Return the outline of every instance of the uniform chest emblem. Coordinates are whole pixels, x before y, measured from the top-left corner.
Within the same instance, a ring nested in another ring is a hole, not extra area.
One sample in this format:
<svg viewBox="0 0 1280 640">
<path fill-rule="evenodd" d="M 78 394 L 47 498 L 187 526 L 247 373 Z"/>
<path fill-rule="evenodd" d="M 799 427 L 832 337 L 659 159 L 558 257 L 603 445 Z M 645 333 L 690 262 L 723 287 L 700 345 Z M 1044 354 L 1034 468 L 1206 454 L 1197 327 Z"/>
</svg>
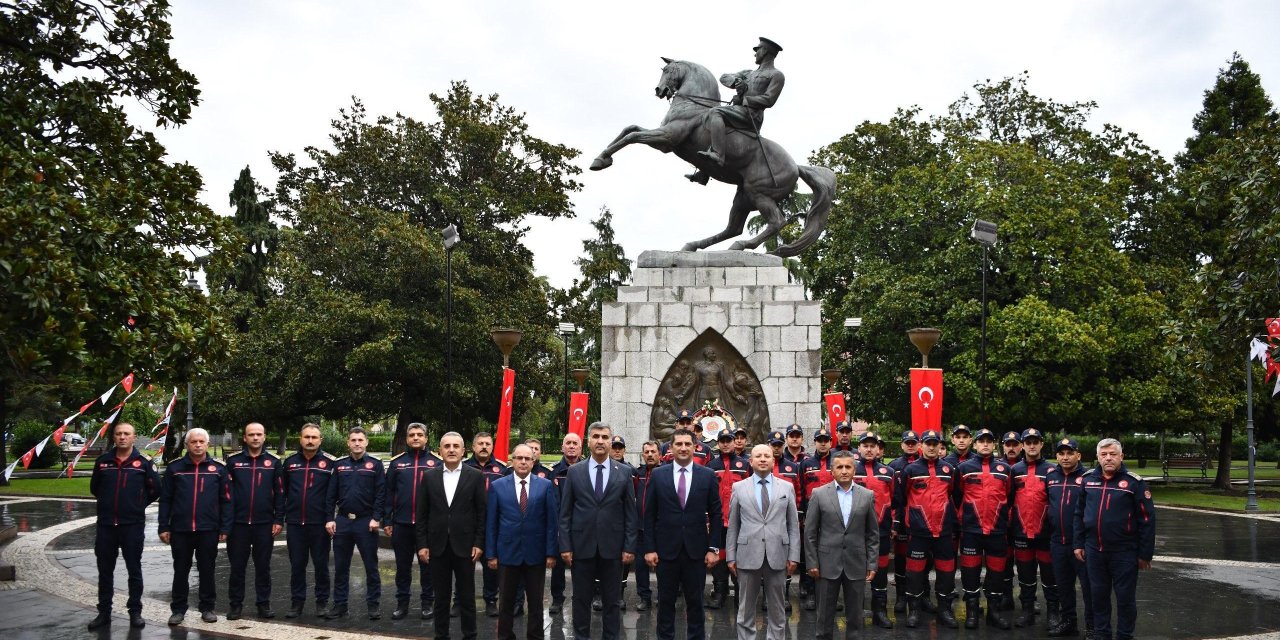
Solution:
<svg viewBox="0 0 1280 640">
<path fill-rule="evenodd" d="M 742 466 L 744 465 L 740 462 L 735 462 L 735 467 L 740 468 L 744 467 Z"/>
<path fill-rule="evenodd" d="M 273 465 L 272 464 L 271 460 L 266 460 L 262 463 L 264 467 L 270 467 Z"/>
<path fill-rule="evenodd" d="M 134 468 L 140 468 L 141 466 L 141 461 L 139 460 L 135 460 L 131 463 Z"/>
<path fill-rule="evenodd" d="M 996 467 L 996 471 L 999 472 L 1004 472 L 1005 468 L 1001 465 L 999 465 Z"/>
<path fill-rule="evenodd" d="M 206 469 L 209 472 L 215 472 L 216 468 L 212 465 L 208 465 Z"/>
<path fill-rule="evenodd" d="M 319 468 L 323 469 L 327 467 L 327 462 L 323 460 L 320 460 L 318 464 Z"/>
<path fill-rule="evenodd" d="M 366 469 L 372 469 L 374 465 L 371 461 L 367 461 L 364 465 L 365 470 Z"/>
<path fill-rule="evenodd" d="M 949 467 L 945 465 L 942 468 L 943 473 L 949 473 L 950 471 Z"/>
<path fill-rule="evenodd" d="M 544 472 L 540 472 L 537 474 L 539 478 L 545 478 L 545 474 Z"/>
<path fill-rule="evenodd" d="M 1075 480 L 1075 484 L 1079 485 L 1082 484 L 1082 478 L 1076 478 Z"/>
<path fill-rule="evenodd" d="M 1127 488 L 1129 483 L 1127 481 L 1121 480 L 1123 481 L 1120 481 L 1118 486 L 1123 489 L 1123 488 Z"/>
<path fill-rule="evenodd" d="M 428 460 L 427 462 L 427 466 L 430 467 L 434 467 L 435 463 L 435 461 L 433 460 Z"/>
</svg>

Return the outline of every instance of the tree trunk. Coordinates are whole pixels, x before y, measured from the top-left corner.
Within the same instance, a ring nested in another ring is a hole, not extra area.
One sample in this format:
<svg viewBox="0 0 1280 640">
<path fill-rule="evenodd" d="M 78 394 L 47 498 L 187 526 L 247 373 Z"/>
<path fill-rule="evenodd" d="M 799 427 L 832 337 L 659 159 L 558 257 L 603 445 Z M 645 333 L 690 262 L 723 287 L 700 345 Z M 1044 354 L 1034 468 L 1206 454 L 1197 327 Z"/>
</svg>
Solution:
<svg viewBox="0 0 1280 640">
<path fill-rule="evenodd" d="M 279 439 L 277 451 L 277 455 L 282 458 L 285 456 L 288 445 L 287 439 L 288 433 L 288 427 L 286 421 L 281 421 L 279 429 Z"/>
<path fill-rule="evenodd" d="M 395 430 L 391 446 L 391 451 L 392 455 L 396 455 L 405 450 L 406 444 L 407 427 L 412 421 L 406 393 L 406 397 L 402 399 L 402 403 L 397 415 Z"/>
<path fill-rule="evenodd" d="M 8 380 L 0 377 L 0 486 L 9 486 L 9 481 L 4 477 L 3 470 L 8 467 L 7 454 L 7 450 L 8 442 L 6 436 L 9 427 L 7 418 L 8 386 Z"/>
<path fill-rule="evenodd" d="M 1230 489 L 1231 450 L 1233 429 L 1231 422 L 1224 422 L 1221 428 L 1218 458 L 1218 466 L 1213 484 L 1214 488 L 1226 490 Z"/>
</svg>

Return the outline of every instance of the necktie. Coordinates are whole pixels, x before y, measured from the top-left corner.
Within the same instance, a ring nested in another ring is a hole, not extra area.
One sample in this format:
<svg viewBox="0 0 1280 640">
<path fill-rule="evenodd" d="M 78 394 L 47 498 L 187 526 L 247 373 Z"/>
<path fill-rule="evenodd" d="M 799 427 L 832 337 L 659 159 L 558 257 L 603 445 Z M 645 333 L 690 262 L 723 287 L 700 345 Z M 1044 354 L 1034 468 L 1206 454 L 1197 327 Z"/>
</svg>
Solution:
<svg viewBox="0 0 1280 640">
<path fill-rule="evenodd" d="M 768 498 L 769 494 L 767 482 L 764 478 L 758 481 L 760 487 L 759 492 L 760 511 L 762 516 L 767 515 L 768 509 Z"/>
<path fill-rule="evenodd" d="M 596 464 L 595 490 L 595 494 L 597 501 L 602 500 L 604 493 L 603 471 L 604 467 L 603 464 Z"/>
<path fill-rule="evenodd" d="M 527 510 L 527 503 L 528 497 L 526 488 L 527 480 L 521 480 L 521 486 L 519 498 L 519 504 L 522 514 L 525 514 Z"/>
<path fill-rule="evenodd" d="M 687 469 L 681 467 L 678 485 L 678 495 L 681 507 L 684 508 L 686 503 L 687 493 L 686 485 Z"/>
</svg>

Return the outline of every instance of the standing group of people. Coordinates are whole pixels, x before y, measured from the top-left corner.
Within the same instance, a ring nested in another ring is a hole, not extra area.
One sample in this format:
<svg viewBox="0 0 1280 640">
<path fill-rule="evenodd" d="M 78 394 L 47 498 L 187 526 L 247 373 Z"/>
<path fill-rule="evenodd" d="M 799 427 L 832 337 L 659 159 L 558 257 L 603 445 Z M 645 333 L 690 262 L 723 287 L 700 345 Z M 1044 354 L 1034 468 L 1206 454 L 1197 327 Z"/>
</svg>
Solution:
<svg viewBox="0 0 1280 640">
<path fill-rule="evenodd" d="M 626 442 L 601 423 L 591 424 L 585 438 L 565 436 L 562 460 L 550 468 L 540 465 L 540 443 L 533 439 L 514 447 L 509 467 L 492 459 L 493 437 L 478 433 L 465 461 L 462 435 L 451 432 L 441 437 L 438 457 L 429 450 L 425 425 L 408 426 L 405 452 L 385 463 L 366 453 L 367 437 L 359 427 L 348 433 L 349 455 L 336 459 L 322 451 L 318 425 L 303 425 L 298 451 L 282 460 L 265 451 L 265 428 L 255 422 L 244 427 L 244 449 L 221 463 L 208 456 L 208 433 L 196 428 L 186 434 L 187 454 L 167 465 L 162 475 L 134 447 L 134 427 L 121 422 L 113 432 L 114 449 L 96 460 L 91 486 L 98 503 L 99 614 L 90 629 L 110 623 L 115 559 L 122 556 L 129 572 L 129 621 L 141 627 L 141 561 L 145 507 L 159 499 L 159 538 L 173 550 L 172 625 L 181 624 L 189 607 L 188 580 L 193 561 L 199 574 L 197 607 L 204 621 L 216 622 L 214 568 L 218 542 L 225 542 L 231 567 L 228 620 L 242 617 L 248 562 L 253 559 L 256 614 L 272 619 L 270 562 L 274 539 L 284 531 L 291 565 L 289 618 L 302 616 L 308 593 L 308 563 L 317 614 L 330 619 L 348 616 L 350 563 L 358 548 L 366 571 L 366 611 L 370 620 L 380 618 L 381 581 L 377 569 L 378 535 L 389 536 L 395 557 L 396 606 L 392 619 L 408 616 L 413 574 L 419 575 L 422 618 L 434 620 L 436 638 L 449 638 L 451 614 L 460 618 L 463 638 L 476 637 L 475 565 L 480 562 L 486 614 L 497 618 L 499 639 L 514 639 L 514 618 L 527 612 L 526 637 L 541 640 L 545 576 L 550 569 L 551 614 L 560 614 L 565 602 L 565 569 L 572 570 L 574 635 L 590 639 L 592 611 L 602 612 L 602 638 L 618 638 L 625 585 L 634 566 L 640 611 L 651 608 L 651 575 L 657 575 L 657 636 L 674 638 L 677 599 L 684 598 L 689 640 L 705 638 L 704 609 L 721 608 L 735 584 L 739 638 L 754 640 L 757 607 L 765 609 L 766 638 L 781 640 L 793 574 L 799 574 L 802 608 L 818 611 L 818 637 L 832 638 L 838 610 L 846 611 L 846 636 L 855 637 L 863 625 L 863 588 L 870 583 L 872 623 L 888 628 L 888 573 L 893 559 L 897 596 L 894 609 L 911 628 L 932 612 L 942 627 L 959 627 L 955 614 L 957 556 L 968 629 L 980 625 L 984 595 L 987 625 L 1004 629 L 1035 624 L 1037 582 L 1044 587 L 1050 636 L 1078 636 L 1074 583 L 1082 584 L 1087 633 L 1111 639 L 1111 595 L 1117 596 L 1117 638 L 1133 637 L 1136 571 L 1149 566 L 1154 548 L 1154 510 L 1144 481 L 1124 468 L 1121 444 L 1109 438 L 1098 443 L 1098 467 L 1084 470 L 1076 442 L 1068 437 L 1055 444 L 1056 466 L 1043 459 L 1044 436 L 1034 429 L 1006 434 L 998 455 L 994 433 L 956 426 L 949 454 L 938 431 L 902 434 L 902 456 L 886 463 L 883 440 L 873 431 L 854 439 L 848 424 L 815 433 L 813 452 L 804 450 L 804 430 L 795 424 L 748 450 L 745 432 L 721 432 L 715 449 L 706 444 L 691 414 L 682 411 L 671 442 L 644 442 L 637 467 L 625 462 Z M 1021 589 L 1022 612 L 1010 623 L 1014 566 Z"/>
</svg>

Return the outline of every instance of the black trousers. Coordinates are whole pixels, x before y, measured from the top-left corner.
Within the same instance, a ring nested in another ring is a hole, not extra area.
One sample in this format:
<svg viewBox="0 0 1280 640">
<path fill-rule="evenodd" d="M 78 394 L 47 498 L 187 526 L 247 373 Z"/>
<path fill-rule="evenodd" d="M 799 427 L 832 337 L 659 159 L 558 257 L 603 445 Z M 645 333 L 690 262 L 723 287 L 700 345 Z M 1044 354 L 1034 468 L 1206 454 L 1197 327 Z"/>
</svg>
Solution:
<svg viewBox="0 0 1280 640">
<path fill-rule="evenodd" d="M 227 541 L 227 553 L 229 561 L 230 573 L 228 589 L 229 603 L 233 608 L 242 606 L 244 598 L 247 567 L 251 556 L 254 564 L 256 604 L 260 606 L 269 605 L 272 586 L 270 567 L 274 541 L 271 531 L 272 523 L 258 524 L 236 523 Z"/>
<path fill-rule="evenodd" d="M 171 598 L 171 611 L 175 613 L 184 613 L 188 610 L 189 590 L 189 576 L 194 555 L 198 573 L 198 607 L 201 612 L 214 610 L 216 596 L 215 567 L 219 532 L 215 531 L 203 531 L 201 532 L 171 532 L 170 544 L 173 562 L 174 575 Z"/>
<path fill-rule="evenodd" d="M 414 525 L 407 523 L 393 523 L 391 540 L 395 559 L 395 581 L 397 602 L 407 602 L 411 597 L 413 573 L 413 567 L 417 565 L 421 592 L 420 602 L 423 609 L 434 604 L 434 595 L 429 567 L 429 563 L 421 563 L 417 558 L 416 542 Z"/>
<path fill-rule="evenodd" d="M 322 524 L 288 524 L 286 534 L 286 541 L 291 567 L 291 602 L 297 606 L 305 601 L 307 592 L 306 573 L 308 558 L 311 561 L 316 584 L 314 589 L 317 605 L 322 606 L 328 603 L 330 594 L 331 582 L 329 567 L 330 545 L 330 537 Z"/>
<path fill-rule="evenodd" d="M 140 613 L 143 588 L 143 575 L 140 563 L 144 544 L 144 523 L 130 525 L 98 525 L 95 539 L 95 553 L 98 571 L 98 612 L 110 615 L 114 590 L 114 573 L 118 554 L 123 557 L 128 576 L 128 597 L 127 608 L 130 613 Z"/>
<path fill-rule="evenodd" d="M 1086 563 L 1075 558 L 1072 545 L 1059 543 L 1055 541 L 1051 544 L 1056 590 L 1060 603 L 1062 620 L 1077 621 L 1076 594 L 1076 584 L 1078 580 L 1082 591 L 1084 612 L 1083 619 L 1087 628 L 1092 628 L 1093 623 L 1092 612 L 1091 590 Z"/>
<path fill-rule="evenodd" d="M 620 558 L 604 558 L 597 556 L 589 558 L 574 557 L 572 571 L 573 597 L 572 605 L 575 640 L 591 640 L 591 604 L 595 583 L 599 579 L 603 607 L 601 640 L 616 640 L 620 637 L 621 615 L 620 611 L 622 563 Z M 659 589 L 659 598 L 663 597 L 661 583 Z"/>
<path fill-rule="evenodd" d="M 456 555 L 451 546 L 446 548 L 445 553 L 431 556 L 430 569 L 435 600 L 434 605 L 434 624 L 435 640 L 447 640 L 449 636 L 450 611 L 453 586 L 457 587 L 461 628 L 464 640 L 473 640 L 477 634 L 477 618 L 475 600 L 475 565 L 470 556 L 470 549 L 465 549 L 466 555 Z"/>
<path fill-rule="evenodd" d="M 705 636 L 705 619 L 703 603 L 705 585 L 707 572 L 704 557 L 695 558 L 688 555 L 687 551 L 682 549 L 678 558 L 671 560 L 660 560 L 656 569 L 658 584 L 658 599 L 656 637 L 660 640 L 673 640 L 675 636 L 675 605 L 679 592 L 683 592 L 686 606 L 687 628 L 687 640 L 703 640 Z"/>
<path fill-rule="evenodd" d="M 544 564 L 522 565 L 500 565 L 497 570 L 499 587 L 497 633 L 497 640 L 514 640 L 514 609 L 521 602 L 516 591 L 523 591 L 527 597 L 526 640 L 544 640 L 543 601 L 546 569 Z"/>
<path fill-rule="evenodd" d="M 371 610 L 378 607 L 381 595 L 381 581 L 378 569 L 378 533 L 368 530 L 369 518 L 361 518 L 352 523 L 340 523 L 333 541 L 335 568 L 333 600 L 335 604 L 347 604 L 349 596 L 350 568 L 355 548 L 359 550 L 365 571 L 366 603 Z"/>
</svg>

